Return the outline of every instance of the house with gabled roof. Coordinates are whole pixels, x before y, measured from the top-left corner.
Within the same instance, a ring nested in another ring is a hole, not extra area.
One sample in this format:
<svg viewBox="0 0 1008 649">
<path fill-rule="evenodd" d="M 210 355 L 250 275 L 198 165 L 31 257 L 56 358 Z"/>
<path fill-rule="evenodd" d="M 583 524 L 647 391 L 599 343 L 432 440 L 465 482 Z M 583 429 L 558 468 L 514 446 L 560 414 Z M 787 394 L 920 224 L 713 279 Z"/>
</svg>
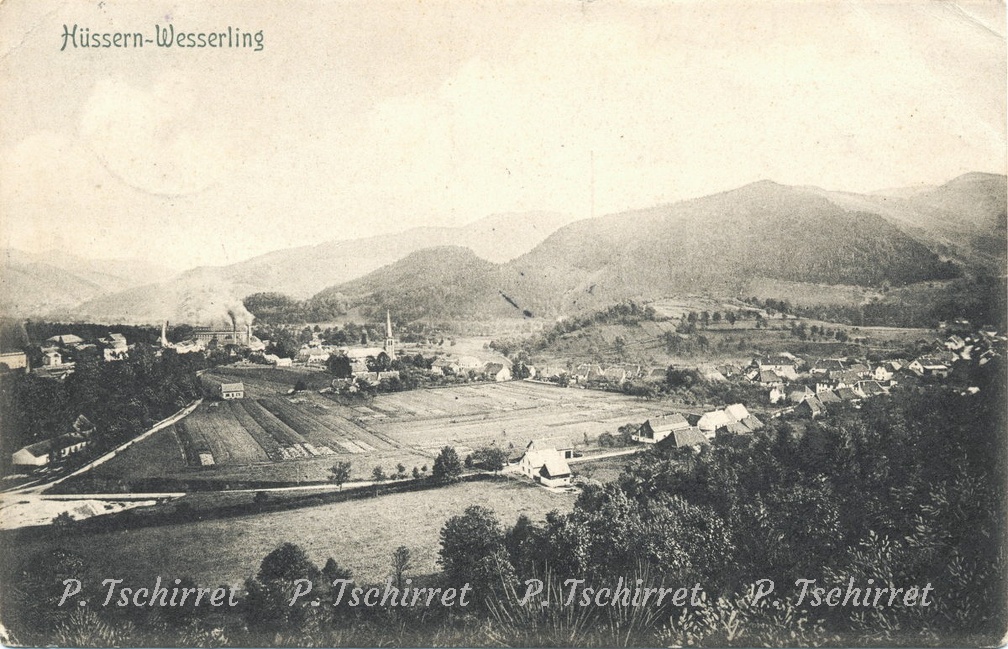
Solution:
<svg viewBox="0 0 1008 649">
<path fill-rule="evenodd" d="M 779 355 L 775 357 L 769 357 L 756 359 L 755 364 L 760 371 L 771 370 L 784 379 L 793 381 L 797 379 L 797 369 L 799 362 L 792 356 Z"/>
<path fill-rule="evenodd" d="M 571 472 L 566 460 L 572 455 L 572 447 L 561 449 L 546 445 L 551 442 L 532 440 L 527 446 L 519 462 L 519 468 L 520 472 L 536 482 L 551 487 L 570 485 Z M 567 455 L 569 451 L 571 455 Z"/>
<path fill-rule="evenodd" d="M 853 388 L 854 392 L 865 398 L 869 398 L 886 394 L 889 392 L 876 381 L 872 380 L 866 380 L 860 382 Z"/>
<path fill-rule="evenodd" d="M 79 414 L 71 426 L 71 430 L 61 435 L 25 446 L 12 454 L 12 464 L 25 467 L 39 467 L 47 465 L 52 461 L 65 458 L 77 453 L 89 445 L 91 436 L 97 428 L 84 414 Z"/>
<path fill-rule="evenodd" d="M 679 448 L 690 447 L 697 448 L 710 444 L 708 438 L 696 427 L 690 425 L 685 428 L 676 430 L 656 444 L 656 448 Z"/>
<path fill-rule="evenodd" d="M 850 387 L 845 387 L 838 387 L 835 391 L 836 396 L 842 401 L 847 402 L 859 402 L 862 398 Z"/>
<path fill-rule="evenodd" d="M 833 404 L 841 403 L 841 400 L 834 391 L 830 390 L 820 392 L 816 392 L 816 396 L 822 405 L 826 406 Z"/>
<path fill-rule="evenodd" d="M 503 363 L 492 362 L 486 364 L 483 371 L 484 375 L 488 379 L 498 382 L 508 381 L 511 380 L 512 376 L 510 367 Z"/>
<path fill-rule="evenodd" d="M 650 419 L 644 422 L 632 437 L 634 441 L 651 444 L 656 444 L 678 431 L 685 430 L 691 428 L 684 416 L 678 413 L 674 413 L 655 419 L 653 423 Z"/>
<path fill-rule="evenodd" d="M 785 383 L 784 378 L 777 374 L 774 370 L 768 369 L 760 369 L 756 378 L 757 382 L 763 385 L 782 385 Z"/>
<path fill-rule="evenodd" d="M 754 416 L 750 414 L 743 404 L 737 403 L 728 406 L 723 409 L 704 413 L 697 422 L 697 428 L 709 438 L 714 438 L 718 429 L 737 423 L 742 423 L 746 428 L 746 433 L 763 428 L 763 423 Z"/>
<path fill-rule="evenodd" d="M 789 392 L 788 393 L 787 398 L 789 402 L 796 404 L 800 403 L 808 397 L 815 395 L 815 392 L 811 390 L 808 386 L 799 386 Z"/>
<path fill-rule="evenodd" d="M 817 396 L 809 396 L 795 407 L 795 412 L 803 416 L 807 416 L 813 419 L 820 417 L 824 414 L 824 408 L 823 404 Z"/>
<path fill-rule="evenodd" d="M 244 386 L 242 382 L 236 382 L 234 383 L 221 383 L 219 387 L 219 392 L 220 398 L 224 400 L 239 399 L 243 399 L 245 390 Z"/>
</svg>

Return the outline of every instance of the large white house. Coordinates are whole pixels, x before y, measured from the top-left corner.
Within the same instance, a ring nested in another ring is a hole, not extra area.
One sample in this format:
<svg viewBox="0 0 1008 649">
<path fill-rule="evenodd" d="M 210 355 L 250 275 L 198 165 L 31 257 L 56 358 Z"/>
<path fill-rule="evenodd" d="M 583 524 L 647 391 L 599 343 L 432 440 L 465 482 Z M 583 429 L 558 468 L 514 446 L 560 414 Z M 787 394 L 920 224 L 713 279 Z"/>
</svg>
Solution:
<svg viewBox="0 0 1008 649">
<path fill-rule="evenodd" d="M 549 487 L 557 487 L 571 485 L 571 471 L 566 460 L 572 456 L 572 448 L 558 449 L 533 441 L 528 444 L 519 464 L 519 468 L 522 473 L 534 481 Z"/>
</svg>

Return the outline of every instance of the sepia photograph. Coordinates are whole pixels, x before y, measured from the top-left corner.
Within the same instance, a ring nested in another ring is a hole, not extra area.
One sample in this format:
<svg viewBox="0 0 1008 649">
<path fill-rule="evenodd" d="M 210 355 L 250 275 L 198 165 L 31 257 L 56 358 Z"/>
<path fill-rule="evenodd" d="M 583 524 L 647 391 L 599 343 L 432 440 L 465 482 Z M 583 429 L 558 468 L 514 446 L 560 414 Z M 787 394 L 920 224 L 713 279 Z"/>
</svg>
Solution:
<svg viewBox="0 0 1008 649">
<path fill-rule="evenodd" d="M 909 0 L 292 0 L 1 0 L 0 16 L 0 645 L 12 647 L 994 647 L 1008 644 L 1008 384 L 1008 61 L 1005 2 Z"/>
</svg>

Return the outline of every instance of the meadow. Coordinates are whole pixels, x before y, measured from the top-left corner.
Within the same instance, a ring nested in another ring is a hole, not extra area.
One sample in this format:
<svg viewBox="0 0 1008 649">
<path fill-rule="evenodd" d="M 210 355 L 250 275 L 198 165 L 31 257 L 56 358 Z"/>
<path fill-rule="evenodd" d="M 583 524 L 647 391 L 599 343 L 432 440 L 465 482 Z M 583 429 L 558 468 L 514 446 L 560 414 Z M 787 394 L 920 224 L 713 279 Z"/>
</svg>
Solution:
<svg viewBox="0 0 1008 649">
<path fill-rule="evenodd" d="M 145 586 L 158 575 L 170 579 L 188 575 L 201 585 L 240 584 L 255 572 L 262 558 L 286 540 L 301 545 L 320 567 L 330 556 L 352 571 L 356 578 L 371 581 L 382 581 L 390 572 L 392 550 L 403 544 L 411 549 L 414 576 L 435 573 L 440 530 L 449 517 L 462 513 L 471 503 L 485 506 L 497 513 L 504 525 L 512 525 L 521 513 L 539 521 L 551 510 L 570 511 L 575 498 L 574 494 L 557 494 L 514 478 L 495 481 L 464 483 L 433 490 L 387 495 L 320 506 L 239 517 L 80 535 L 69 534 L 59 542 L 45 534 L 4 541 L 3 572 L 7 577 L 37 554 L 57 544 L 82 556 L 86 565 L 82 581 L 96 583 L 107 578 L 121 578 Z"/>
</svg>

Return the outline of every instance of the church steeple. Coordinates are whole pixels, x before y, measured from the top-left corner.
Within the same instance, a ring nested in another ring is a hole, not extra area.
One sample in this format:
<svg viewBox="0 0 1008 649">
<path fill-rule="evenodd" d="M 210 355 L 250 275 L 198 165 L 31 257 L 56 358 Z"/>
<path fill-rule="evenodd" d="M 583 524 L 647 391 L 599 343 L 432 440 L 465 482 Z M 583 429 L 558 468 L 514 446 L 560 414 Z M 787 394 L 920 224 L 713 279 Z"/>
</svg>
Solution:
<svg viewBox="0 0 1008 649">
<path fill-rule="evenodd" d="M 384 346 L 384 350 L 390 359 L 395 359 L 395 341 L 393 335 L 390 315 L 390 311 L 387 309 L 386 316 L 386 333 Z"/>
</svg>

